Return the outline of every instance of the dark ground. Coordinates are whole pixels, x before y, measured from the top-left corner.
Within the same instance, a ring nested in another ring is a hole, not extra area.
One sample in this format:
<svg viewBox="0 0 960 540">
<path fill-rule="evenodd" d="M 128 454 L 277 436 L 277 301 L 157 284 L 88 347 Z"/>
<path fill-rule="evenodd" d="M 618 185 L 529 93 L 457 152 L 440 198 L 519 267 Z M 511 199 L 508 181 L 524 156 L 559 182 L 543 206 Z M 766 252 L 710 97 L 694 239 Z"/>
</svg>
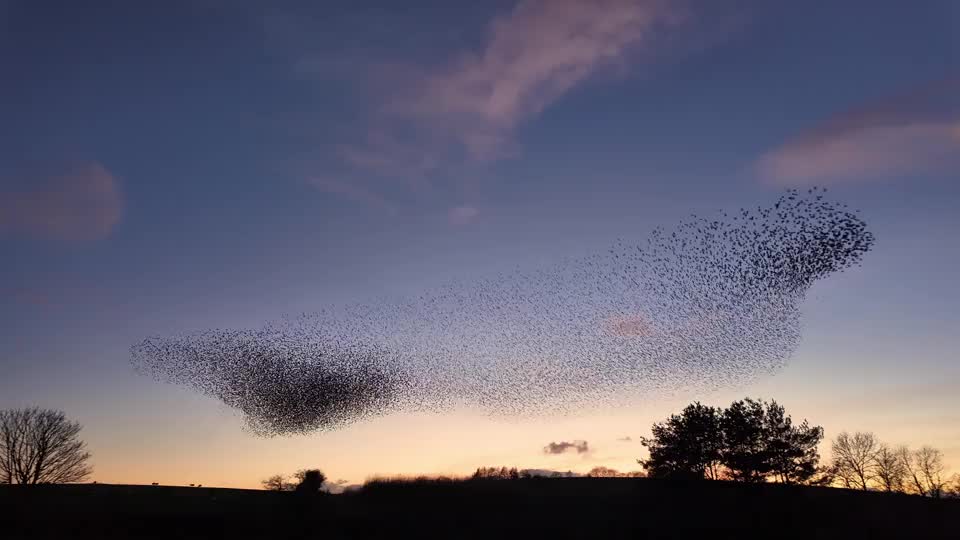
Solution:
<svg viewBox="0 0 960 540">
<path fill-rule="evenodd" d="M 359 492 L 337 495 L 308 496 L 254 490 L 112 485 L 0 486 L 0 538 L 19 538 L 386 538 L 638 538 L 960 538 L 960 500 L 934 500 L 913 496 L 770 484 L 748 485 L 720 482 L 687 483 L 625 478 L 534 479 L 371 484 Z"/>
</svg>

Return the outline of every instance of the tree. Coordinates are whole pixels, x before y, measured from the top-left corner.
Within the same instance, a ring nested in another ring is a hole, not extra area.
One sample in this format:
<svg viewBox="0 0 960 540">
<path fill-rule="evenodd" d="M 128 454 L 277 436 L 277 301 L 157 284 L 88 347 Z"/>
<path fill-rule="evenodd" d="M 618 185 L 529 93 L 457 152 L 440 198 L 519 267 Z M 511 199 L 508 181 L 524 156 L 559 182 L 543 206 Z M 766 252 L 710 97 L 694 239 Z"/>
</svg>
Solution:
<svg viewBox="0 0 960 540">
<path fill-rule="evenodd" d="M 618 471 L 612 468 L 607 467 L 603 466 L 596 466 L 587 473 L 587 477 L 602 478 L 614 478 L 624 476 Z"/>
<path fill-rule="evenodd" d="M 77 422 L 68 420 L 62 411 L 35 408 L 0 410 L 0 477 L 8 484 L 78 483 L 92 474 L 92 468 L 88 463 L 90 456 L 85 444 L 78 436 L 82 426 Z"/>
<path fill-rule="evenodd" d="M 679 415 L 673 415 L 663 423 L 655 423 L 652 427 L 652 438 L 641 438 L 642 444 L 648 448 L 650 454 L 648 460 L 638 460 L 651 477 L 671 478 L 716 479 L 719 475 L 720 454 L 721 446 L 720 411 L 716 408 L 702 405 L 698 402 L 687 406 Z"/>
<path fill-rule="evenodd" d="M 650 460 L 638 460 L 652 476 L 669 477 L 681 476 L 716 479 L 722 476 L 745 482 L 761 482 L 771 478 L 784 483 L 806 482 L 818 473 L 819 454 L 817 448 L 823 436 L 823 429 L 818 426 L 810 426 L 806 420 L 795 426 L 792 419 L 776 401 L 769 402 L 747 398 L 733 403 L 726 409 L 718 409 L 695 403 L 687 407 L 679 416 L 673 415 L 664 423 L 654 424 L 652 439 L 641 438 L 642 443 L 650 449 Z"/>
<path fill-rule="evenodd" d="M 837 479 L 843 483 L 845 487 L 865 490 L 869 489 L 870 482 L 876 477 L 876 456 L 879 449 L 879 442 L 873 433 L 865 432 L 856 432 L 851 436 L 847 432 L 843 432 L 832 442 L 833 464 Z"/>
<path fill-rule="evenodd" d="M 926 494 L 931 497 L 940 498 L 943 494 L 945 483 L 942 477 L 945 472 L 945 467 L 943 463 L 943 455 L 941 451 L 929 446 L 925 446 L 917 450 L 914 455 L 926 488 Z"/>
<path fill-rule="evenodd" d="M 527 476 L 524 472 L 520 471 L 515 467 L 510 468 L 504 467 L 479 467 L 472 475 L 472 479 L 518 479 Z"/>
<path fill-rule="evenodd" d="M 798 425 L 794 425 L 791 417 L 785 413 L 785 408 L 773 401 L 765 405 L 764 418 L 764 431 L 767 441 L 766 446 L 769 473 L 778 481 L 789 484 L 807 482 L 822 471 L 819 467 L 820 456 L 818 450 L 819 445 L 823 438 L 823 428 L 819 426 L 810 426 L 806 418 Z"/>
<path fill-rule="evenodd" d="M 876 480 L 879 484 L 880 488 L 887 492 L 904 492 L 904 485 L 907 475 L 907 470 L 904 464 L 899 451 L 891 448 L 885 444 L 881 444 L 875 456 Z"/>
<path fill-rule="evenodd" d="M 295 472 L 295 477 L 299 479 L 299 483 L 294 490 L 299 493 L 310 494 L 315 494 L 320 492 L 327 477 L 318 469 L 306 469 Z"/>
<path fill-rule="evenodd" d="M 767 434 L 764 429 L 764 403 L 748 399 L 735 402 L 721 413 L 720 422 L 722 441 L 720 452 L 722 464 L 726 467 L 731 477 L 736 480 L 750 482 L 761 482 L 770 470 L 769 456 L 767 450 Z"/>
<path fill-rule="evenodd" d="M 264 489 L 272 491 L 283 491 L 287 490 L 286 476 L 278 474 L 261 481 Z"/>
<path fill-rule="evenodd" d="M 795 426 L 790 416 L 785 413 L 785 409 L 775 401 L 767 402 L 748 398 L 734 403 L 721 414 L 722 444 L 721 455 L 722 463 L 734 480 L 758 482 L 772 478 L 783 483 L 805 482 L 815 475 L 820 457 L 817 448 L 823 436 L 823 429 L 818 426 L 811 427 L 805 419 L 800 425 Z"/>
<path fill-rule="evenodd" d="M 905 446 L 900 448 L 898 453 L 901 461 L 906 471 L 906 475 L 914 492 L 919 495 L 940 498 L 943 494 L 945 483 L 942 477 L 945 472 L 941 451 L 929 446 L 925 446 L 912 452 Z"/>
</svg>

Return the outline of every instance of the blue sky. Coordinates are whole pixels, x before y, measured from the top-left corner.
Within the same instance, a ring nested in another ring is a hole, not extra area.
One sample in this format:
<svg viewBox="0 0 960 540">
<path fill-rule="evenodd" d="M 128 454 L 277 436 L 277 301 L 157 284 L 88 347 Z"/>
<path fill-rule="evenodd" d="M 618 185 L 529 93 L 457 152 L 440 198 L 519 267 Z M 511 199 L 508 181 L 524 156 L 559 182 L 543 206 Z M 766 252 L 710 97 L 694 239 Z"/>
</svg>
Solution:
<svg viewBox="0 0 960 540">
<path fill-rule="evenodd" d="M 142 336 L 213 327 L 249 326 L 326 305 L 399 295 L 602 249 L 619 237 L 643 238 L 654 226 L 673 223 L 687 215 L 770 202 L 785 187 L 819 184 L 860 209 L 879 239 L 864 267 L 817 286 L 806 311 L 805 341 L 790 367 L 757 389 L 789 394 L 818 412 L 824 386 L 842 394 L 898 396 L 897 384 L 955 410 L 957 398 L 915 389 L 960 379 L 956 362 L 959 291 L 951 274 L 959 262 L 960 164 L 960 7 L 950 0 L 814 2 L 512 2 L 247 2 L 176 1 L 163 4 L 0 0 L 0 258 L 0 384 L 0 407 L 32 403 L 62 407 L 84 421 L 101 456 L 120 444 L 110 426 L 122 425 L 128 439 L 152 428 L 136 412 L 174 435 L 186 414 L 225 431 L 223 444 L 265 445 L 243 433 L 217 404 L 135 375 L 128 361 L 128 346 Z M 290 444 L 356 446 L 363 436 L 349 431 Z M 611 441 L 668 406 L 656 403 L 638 411 L 630 429 L 609 426 Z M 960 463 L 960 441 L 954 436 L 925 442 L 940 444 Z M 866 428 L 899 433 L 902 425 L 868 425 L 868 416 L 850 414 Z M 356 475 L 377 471 L 358 460 L 342 466 Z M 398 461 L 392 470 L 407 471 L 423 464 Z M 401 416 L 383 429 L 401 429 Z M 544 437 L 555 424 L 531 432 Z"/>
</svg>

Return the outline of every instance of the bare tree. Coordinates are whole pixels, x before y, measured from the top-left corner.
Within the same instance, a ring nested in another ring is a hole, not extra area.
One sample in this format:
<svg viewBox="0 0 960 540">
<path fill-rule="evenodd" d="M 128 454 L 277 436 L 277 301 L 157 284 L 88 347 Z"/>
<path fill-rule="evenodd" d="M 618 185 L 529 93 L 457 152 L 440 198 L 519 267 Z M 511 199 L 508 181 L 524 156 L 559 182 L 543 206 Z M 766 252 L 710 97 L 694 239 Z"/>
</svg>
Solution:
<svg viewBox="0 0 960 540">
<path fill-rule="evenodd" d="M 898 450 L 892 448 L 882 443 L 875 456 L 876 478 L 880 486 L 884 491 L 891 492 L 903 492 L 905 488 L 905 481 L 907 477 L 907 471 L 904 465 Z"/>
<path fill-rule="evenodd" d="M 90 455 L 86 450 L 86 444 L 77 437 L 82 428 L 79 423 L 68 420 L 62 411 L 33 408 L 0 410 L 0 474 L 7 484 L 69 483 L 83 481 L 93 472 L 88 462 Z"/>
<path fill-rule="evenodd" d="M 287 489 L 286 476 L 279 474 L 270 477 L 260 482 L 265 490 L 276 491 L 283 491 Z"/>
<path fill-rule="evenodd" d="M 836 477 L 845 487 L 865 490 L 869 489 L 870 482 L 876 477 L 876 458 L 880 445 L 875 435 L 868 432 L 856 432 L 852 436 L 846 432 L 842 432 L 833 442 L 832 446 L 833 460 L 833 467 Z"/>
<path fill-rule="evenodd" d="M 932 497 L 940 498 L 943 494 L 945 483 L 943 476 L 945 472 L 945 467 L 943 461 L 943 455 L 940 450 L 929 446 L 923 446 L 915 453 L 915 457 L 927 488 L 927 494 Z"/>
<path fill-rule="evenodd" d="M 898 455 L 914 492 L 919 495 L 940 498 L 943 494 L 946 483 L 943 478 L 945 468 L 941 451 L 929 446 L 924 446 L 915 451 L 910 451 L 906 446 L 899 448 Z"/>
</svg>

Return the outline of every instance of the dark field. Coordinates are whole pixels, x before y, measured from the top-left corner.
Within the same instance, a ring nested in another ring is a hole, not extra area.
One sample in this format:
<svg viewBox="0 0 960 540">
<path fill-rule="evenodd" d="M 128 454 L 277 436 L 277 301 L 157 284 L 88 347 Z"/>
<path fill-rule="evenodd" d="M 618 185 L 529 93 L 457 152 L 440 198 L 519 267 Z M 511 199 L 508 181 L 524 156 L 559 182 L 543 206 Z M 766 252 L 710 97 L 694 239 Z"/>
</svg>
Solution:
<svg viewBox="0 0 960 540">
<path fill-rule="evenodd" d="M 960 538 L 960 500 L 934 500 L 911 496 L 771 484 L 751 485 L 717 482 L 690 483 L 618 478 L 569 478 L 444 482 L 374 483 L 355 493 L 311 497 L 290 493 L 230 489 L 107 485 L 82 485 L 21 487 L 0 485 L 0 514 L 3 538 L 249 538 L 422 538 L 609 538 L 613 537 L 774 538 Z"/>
</svg>

